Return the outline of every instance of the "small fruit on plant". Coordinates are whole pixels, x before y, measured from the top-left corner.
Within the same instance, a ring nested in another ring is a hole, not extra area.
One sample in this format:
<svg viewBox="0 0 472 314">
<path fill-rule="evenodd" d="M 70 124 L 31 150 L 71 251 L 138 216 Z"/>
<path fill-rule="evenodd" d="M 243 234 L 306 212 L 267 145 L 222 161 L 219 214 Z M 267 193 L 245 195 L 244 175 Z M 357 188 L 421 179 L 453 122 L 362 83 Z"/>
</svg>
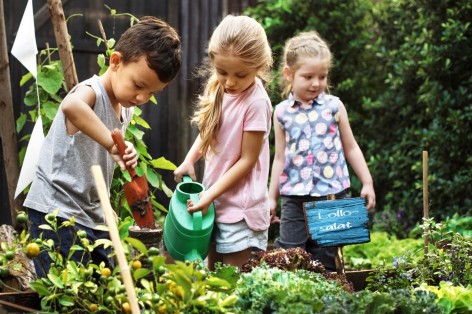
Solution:
<svg viewBox="0 0 472 314">
<path fill-rule="evenodd" d="M 142 265 L 141 261 L 137 260 L 134 260 L 132 263 L 132 267 L 135 269 L 139 269 L 143 266 Z"/>
<path fill-rule="evenodd" d="M 93 312 L 98 310 L 98 305 L 94 303 L 93 303 L 89 305 L 89 310 Z"/>
<path fill-rule="evenodd" d="M 148 250 L 148 255 L 151 256 L 155 256 L 160 254 L 160 252 L 158 248 L 154 247 L 150 247 Z"/>
<path fill-rule="evenodd" d="M 34 242 L 30 243 L 29 243 L 26 248 L 26 253 L 27 257 L 32 258 L 37 257 L 40 252 L 40 248 L 38 244 Z"/>
<path fill-rule="evenodd" d="M 85 230 L 79 229 L 77 232 L 78 237 L 82 239 L 87 237 L 87 232 Z"/>
<path fill-rule="evenodd" d="M 108 278 L 109 277 L 110 277 L 112 273 L 111 270 L 111 269 L 106 267 L 106 268 L 101 269 L 101 275 L 102 275 Z"/>
<path fill-rule="evenodd" d="M 14 251 L 8 250 L 7 252 L 6 250 L 5 256 L 8 261 L 10 261 L 14 259 L 15 258 L 15 254 Z"/>
<path fill-rule="evenodd" d="M 0 266 L 0 278 L 4 279 L 10 276 L 10 272 L 8 266 Z"/>
<path fill-rule="evenodd" d="M 25 212 L 22 211 L 17 214 L 16 219 L 17 223 L 22 224 L 26 223 L 27 221 L 27 216 Z"/>
<path fill-rule="evenodd" d="M 52 224 L 56 222 L 57 220 L 56 216 L 54 214 L 50 213 L 48 214 L 46 214 L 45 219 L 48 223 Z"/>
<path fill-rule="evenodd" d="M 159 266 L 157 270 L 158 274 L 160 275 L 164 274 L 165 270 L 165 267 L 163 266 Z"/>
<path fill-rule="evenodd" d="M 131 307 L 129 303 L 128 302 L 124 302 L 122 305 L 123 311 L 126 313 L 131 313 Z"/>
</svg>

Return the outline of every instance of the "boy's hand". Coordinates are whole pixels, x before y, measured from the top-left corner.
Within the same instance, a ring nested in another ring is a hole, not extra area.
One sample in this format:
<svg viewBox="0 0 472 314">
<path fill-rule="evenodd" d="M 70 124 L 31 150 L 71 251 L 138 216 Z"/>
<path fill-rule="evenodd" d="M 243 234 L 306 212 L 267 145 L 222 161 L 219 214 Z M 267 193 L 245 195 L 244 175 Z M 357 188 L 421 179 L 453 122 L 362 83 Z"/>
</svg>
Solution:
<svg viewBox="0 0 472 314">
<path fill-rule="evenodd" d="M 138 155 L 136 150 L 135 150 L 134 146 L 131 142 L 125 141 L 125 143 L 127 147 L 125 151 L 125 154 L 122 159 L 121 157 L 116 146 L 117 145 L 113 145 L 110 151 L 109 151 L 112 157 L 117 163 L 119 165 L 120 169 L 124 171 L 128 167 L 133 169 L 136 168 L 138 159 Z"/>
</svg>

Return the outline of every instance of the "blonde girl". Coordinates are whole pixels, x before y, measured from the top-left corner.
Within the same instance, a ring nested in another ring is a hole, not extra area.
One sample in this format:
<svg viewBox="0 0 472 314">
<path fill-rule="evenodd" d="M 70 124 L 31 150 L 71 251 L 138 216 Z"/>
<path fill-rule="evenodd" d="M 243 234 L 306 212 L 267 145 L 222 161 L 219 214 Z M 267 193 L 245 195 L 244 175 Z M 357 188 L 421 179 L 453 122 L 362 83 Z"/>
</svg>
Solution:
<svg viewBox="0 0 472 314">
<path fill-rule="evenodd" d="M 315 31 L 302 33 L 288 40 L 285 44 L 282 74 L 285 85 L 284 95 L 287 99 L 276 106 L 274 113 L 275 155 L 273 161 L 269 191 L 269 200 L 272 222 L 280 222 L 280 237 L 275 241 L 274 246 L 284 248 L 302 247 L 309 252 L 328 269 L 335 270 L 334 250 L 319 248 L 313 240 L 307 238 L 303 208 L 304 202 L 326 199 L 328 194 L 335 194 L 337 198 L 344 198 L 348 193 L 350 184 L 347 161 L 362 183 L 361 196 L 365 198 L 368 210 L 375 208 L 375 195 L 373 181 L 362 152 L 355 139 L 349 123 L 348 116 L 345 106 L 338 97 L 326 93 L 329 71 L 332 64 L 332 54 L 327 44 Z M 281 219 L 276 216 L 277 204 L 281 195 Z"/>
<path fill-rule="evenodd" d="M 273 61 L 271 50 L 264 30 L 260 24 L 250 17 L 228 15 L 216 28 L 209 42 L 208 53 L 210 64 L 209 75 L 203 94 L 199 97 L 198 106 L 192 120 L 198 126 L 199 134 L 183 162 L 174 172 L 176 182 L 180 182 L 186 173 L 196 180 L 194 165 L 201 157 L 205 159 L 204 177 L 202 182 L 208 189 L 200 195 L 198 203 L 188 202 L 189 213 L 200 210 L 205 214 L 212 201 L 215 206 L 216 218 L 212 243 L 208 256 L 208 263 L 210 270 L 217 261 L 229 265 L 240 266 L 247 261 L 254 248 L 265 250 L 267 246 L 268 229 L 270 221 L 267 184 L 270 164 L 268 136 L 271 128 L 272 105 L 261 80 L 267 80 Z"/>
</svg>

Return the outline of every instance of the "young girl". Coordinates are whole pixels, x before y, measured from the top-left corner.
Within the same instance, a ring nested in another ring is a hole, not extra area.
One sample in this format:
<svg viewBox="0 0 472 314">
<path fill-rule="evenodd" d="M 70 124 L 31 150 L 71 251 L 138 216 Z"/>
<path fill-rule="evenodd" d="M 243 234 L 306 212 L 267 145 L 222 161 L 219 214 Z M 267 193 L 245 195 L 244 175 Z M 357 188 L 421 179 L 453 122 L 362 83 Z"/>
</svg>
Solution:
<svg viewBox="0 0 472 314">
<path fill-rule="evenodd" d="M 268 136 L 270 132 L 272 109 L 271 103 L 260 78 L 266 79 L 272 65 L 272 53 L 264 30 L 260 24 L 250 17 L 228 15 L 216 28 L 209 42 L 208 53 L 210 62 L 209 77 L 203 93 L 199 99 L 198 108 L 192 120 L 199 127 L 199 134 L 183 162 L 174 172 L 176 182 L 180 182 L 183 175 L 188 174 L 194 180 L 196 179 L 194 165 L 202 156 L 205 160 L 204 178 L 202 182 L 208 190 L 202 193 L 197 204 L 188 203 L 189 212 L 201 210 L 206 213 L 210 204 L 214 203 L 216 214 L 213 239 L 208 256 L 208 265 L 211 270 L 216 262 L 237 266 L 241 266 L 250 256 L 253 247 L 266 250 L 270 220 L 267 186 L 270 162 Z"/>
<path fill-rule="evenodd" d="M 315 32 L 305 32 L 287 41 L 284 52 L 283 79 L 286 84 L 283 96 L 288 98 L 276 106 L 274 114 L 275 154 L 272 168 L 269 192 L 269 200 L 272 222 L 277 222 L 276 210 L 279 196 L 282 196 L 280 227 L 280 237 L 275 241 L 274 246 L 285 248 L 302 247 L 316 259 L 323 263 L 326 269 L 335 270 L 335 249 L 320 249 L 313 240 L 307 238 L 303 208 L 303 202 L 325 200 L 328 194 L 335 194 L 338 199 L 346 196 L 350 183 L 347 162 L 349 163 L 362 183 L 361 196 L 365 198 L 368 210 L 375 208 L 375 195 L 372 178 L 362 152 L 355 139 L 350 126 L 346 109 L 338 97 L 326 94 L 328 73 L 332 62 L 332 55 L 325 41 Z"/>
</svg>

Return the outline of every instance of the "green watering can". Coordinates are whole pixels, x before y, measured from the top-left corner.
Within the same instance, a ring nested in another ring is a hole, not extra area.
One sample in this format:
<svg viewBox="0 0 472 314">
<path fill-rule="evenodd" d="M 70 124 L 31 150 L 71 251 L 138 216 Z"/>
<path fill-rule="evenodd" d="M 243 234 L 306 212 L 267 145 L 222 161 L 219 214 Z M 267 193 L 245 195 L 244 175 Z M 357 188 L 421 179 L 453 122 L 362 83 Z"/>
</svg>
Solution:
<svg viewBox="0 0 472 314">
<path fill-rule="evenodd" d="M 198 202 L 199 198 L 199 194 L 205 190 L 204 186 L 197 182 L 193 182 L 189 176 L 184 176 L 182 182 L 178 184 L 170 202 L 169 210 L 164 222 L 164 244 L 171 257 L 175 260 L 183 261 L 204 260 L 208 253 L 215 216 L 215 212 L 213 204 L 211 204 L 206 214 L 202 216 L 202 211 L 197 211 L 191 214 L 187 210 L 187 200 L 192 199 L 194 204 Z"/>
</svg>

